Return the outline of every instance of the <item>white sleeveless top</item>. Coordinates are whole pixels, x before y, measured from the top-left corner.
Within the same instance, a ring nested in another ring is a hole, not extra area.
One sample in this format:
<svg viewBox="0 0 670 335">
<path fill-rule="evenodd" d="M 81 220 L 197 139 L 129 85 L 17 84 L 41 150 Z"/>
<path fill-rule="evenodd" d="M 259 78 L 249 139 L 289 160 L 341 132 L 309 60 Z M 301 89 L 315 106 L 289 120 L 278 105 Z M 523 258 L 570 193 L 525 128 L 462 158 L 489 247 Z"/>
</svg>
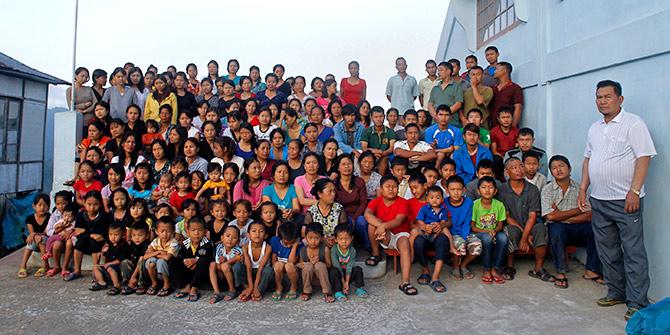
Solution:
<svg viewBox="0 0 670 335">
<path fill-rule="evenodd" d="M 248 253 L 250 258 L 251 266 L 252 269 L 258 269 L 261 261 L 264 257 L 266 249 L 266 244 L 265 240 L 262 244 L 260 257 L 256 260 L 253 259 L 253 255 L 251 245 L 251 241 L 248 245 Z"/>
</svg>

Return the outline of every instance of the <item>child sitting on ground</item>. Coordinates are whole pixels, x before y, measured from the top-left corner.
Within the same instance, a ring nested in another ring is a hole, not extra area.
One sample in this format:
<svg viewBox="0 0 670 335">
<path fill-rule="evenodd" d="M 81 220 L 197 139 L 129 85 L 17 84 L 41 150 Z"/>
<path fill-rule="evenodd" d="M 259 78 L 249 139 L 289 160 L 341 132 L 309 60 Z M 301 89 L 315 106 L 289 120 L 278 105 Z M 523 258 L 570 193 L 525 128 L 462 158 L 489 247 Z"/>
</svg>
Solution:
<svg viewBox="0 0 670 335">
<path fill-rule="evenodd" d="M 166 296 L 170 294 L 171 288 L 170 284 L 171 280 L 170 265 L 174 257 L 176 257 L 180 246 L 178 241 L 174 237 L 174 227 L 171 217 L 164 216 L 158 219 L 156 228 L 157 236 L 149 245 L 144 256 L 144 267 L 147 272 L 151 282 L 150 286 L 145 293 L 151 295 Z M 163 283 L 162 287 L 158 292 L 159 278 Z"/>
<path fill-rule="evenodd" d="M 305 238 L 306 244 L 300 252 L 300 262 L 298 265 L 302 270 L 302 274 L 303 290 L 301 296 L 301 301 L 306 301 L 311 298 L 312 290 L 312 283 L 317 279 L 324 295 L 324 301 L 331 304 L 335 299 L 332 294 L 329 278 L 328 268 L 332 266 L 330 250 L 323 241 L 323 226 L 317 223 L 307 224 Z"/>
<path fill-rule="evenodd" d="M 129 248 L 125 238 L 125 227 L 118 225 L 111 225 L 108 230 L 108 243 L 102 249 L 102 254 L 105 260 L 105 264 L 93 266 L 93 272 L 94 282 L 88 290 L 95 291 L 105 290 L 111 280 L 112 286 L 107 293 L 109 295 L 118 295 L 121 291 L 120 265 L 122 261 L 128 258 Z"/>
<path fill-rule="evenodd" d="M 198 301 L 200 297 L 199 289 L 209 278 L 209 266 L 213 259 L 213 246 L 206 236 L 205 224 L 201 217 L 196 216 L 189 220 L 187 226 L 188 234 L 189 238 L 184 241 L 178 253 L 178 257 L 176 263 L 176 277 L 178 286 L 180 289 L 174 296 L 177 300 L 188 296 L 187 301 L 192 302 Z"/>
<path fill-rule="evenodd" d="M 495 181 L 492 177 L 486 176 L 479 179 L 478 183 L 479 191 L 481 198 L 474 201 L 472 212 L 471 230 L 481 242 L 482 246 L 482 259 L 484 271 L 481 281 L 485 284 L 490 284 L 494 282 L 502 285 L 505 281 L 498 271 L 501 271 L 506 254 L 508 241 L 507 235 L 503 232 L 503 226 L 502 221 L 506 220 L 506 210 L 504 204 L 500 201 L 493 198 L 497 190 Z"/>
<path fill-rule="evenodd" d="M 25 278 L 28 276 L 27 269 L 27 263 L 33 252 L 39 252 L 43 255 L 47 255 L 46 242 L 47 244 L 47 236 L 45 233 L 49 220 L 50 214 L 49 215 L 50 199 L 47 194 L 38 194 L 33 201 L 32 206 L 35 212 L 31 215 L 27 217 L 25 223 L 28 235 L 25 241 L 26 245 L 24 249 L 22 261 L 18 273 L 18 278 Z M 34 274 L 35 277 L 41 277 L 45 275 L 49 269 L 48 257 L 46 258 L 42 257 L 42 266 Z"/>
<path fill-rule="evenodd" d="M 248 200 L 244 199 L 239 199 L 233 203 L 233 216 L 236 218 L 230 222 L 229 225 L 237 227 L 240 231 L 240 245 L 242 246 L 249 243 L 249 239 L 248 234 L 250 224 L 255 221 L 249 218 L 251 211 L 251 204 Z M 267 233 L 264 231 L 265 235 Z"/>
<path fill-rule="evenodd" d="M 284 285 L 284 274 L 287 278 L 290 286 L 285 298 L 287 300 L 295 300 L 297 296 L 298 274 L 296 264 L 298 258 L 300 246 L 298 232 L 296 226 L 291 222 L 287 222 L 278 227 L 278 235 L 271 238 L 270 243 L 272 250 L 272 261 L 274 270 L 275 284 L 275 291 L 272 295 L 272 301 L 280 301 L 282 297 Z"/>
<path fill-rule="evenodd" d="M 453 243 L 456 250 L 452 255 L 452 262 L 453 266 L 450 275 L 453 279 L 462 280 L 463 278 L 470 279 L 474 278 L 474 275 L 467 266 L 481 253 L 481 242 L 471 231 L 470 225 L 472 218 L 472 210 L 473 200 L 464 196 L 465 189 L 463 179 L 458 176 L 452 176 L 447 181 L 447 188 L 449 196 L 446 202 L 447 209 L 451 215 L 451 220 L 452 224 L 451 231 Z"/>
<path fill-rule="evenodd" d="M 242 253 L 242 249 L 238 246 L 240 232 L 238 228 L 234 226 L 226 226 L 220 241 L 216 245 L 214 262 L 210 263 L 210 280 L 214 293 L 210 299 L 210 304 L 216 303 L 222 300 L 229 301 L 235 298 L 237 294 L 236 290 L 237 284 L 234 279 L 233 267 L 237 262 L 242 262 L 244 258 Z M 225 278 L 228 291 L 222 294 L 219 288 L 219 280 L 222 276 Z"/>
<path fill-rule="evenodd" d="M 53 257 L 54 259 L 55 267 L 46 272 L 50 278 L 61 271 L 60 258 L 64 245 L 74 236 L 75 220 L 76 215 L 79 211 L 79 207 L 75 204 L 71 203 L 66 205 L 62 211 L 61 219 L 56 222 L 50 230 L 47 226 L 47 231 L 51 230 L 52 235 L 48 237 L 46 244 L 46 253 L 42 257 L 43 261 Z"/>
<path fill-rule="evenodd" d="M 350 291 L 351 283 L 356 287 L 355 294 L 361 298 L 367 298 L 368 294 L 364 288 L 364 279 L 362 267 L 355 265 L 356 256 L 357 254 L 355 248 L 351 245 L 353 241 L 353 232 L 347 224 L 340 224 L 335 227 L 336 244 L 330 251 L 330 255 L 332 266 L 329 271 L 329 279 L 332 289 L 335 293 L 335 298 L 339 301 L 346 301 Z"/>
<path fill-rule="evenodd" d="M 122 294 L 126 295 L 134 293 L 143 294 L 146 292 L 145 283 L 145 274 L 143 270 L 142 264 L 144 260 L 144 256 L 149 245 L 149 234 L 148 227 L 144 224 L 133 225 L 130 229 L 130 236 L 128 257 L 121 261 L 120 267 L 122 278 Z"/>
<path fill-rule="evenodd" d="M 239 297 L 240 302 L 246 302 L 252 300 L 257 302 L 262 299 L 262 294 L 268 289 L 272 282 L 273 278 L 273 270 L 270 264 L 270 258 L 272 254 L 272 248 L 268 243 L 264 241 L 265 235 L 265 228 L 263 224 L 255 222 L 251 222 L 248 226 L 250 243 L 243 247 L 244 262 L 239 262 L 234 265 L 235 280 L 243 284 L 244 288 Z"/>
<path fill-rule="evenodd" d="M 66 251 L 64 259 L 64 263 L 67 267 L 74 254 L 74 271 L 70 273 L 64 267 L 63 277 L 65 281 L 70 281 L 81 277 L 81 264 L 84 254 L 91 255 L 93 260 L 93 266 L 99 265 L 100 253 L 105 243 L 104 237 L 110 224 L 110 218 L 102 209 L 102 197 L 99 191 L 94 190 L 87 193 L 83 196 L 84 204 L 84 211 L 79 212 L 75 219 L 75 236 L 66 242 Z"/>
</svg>

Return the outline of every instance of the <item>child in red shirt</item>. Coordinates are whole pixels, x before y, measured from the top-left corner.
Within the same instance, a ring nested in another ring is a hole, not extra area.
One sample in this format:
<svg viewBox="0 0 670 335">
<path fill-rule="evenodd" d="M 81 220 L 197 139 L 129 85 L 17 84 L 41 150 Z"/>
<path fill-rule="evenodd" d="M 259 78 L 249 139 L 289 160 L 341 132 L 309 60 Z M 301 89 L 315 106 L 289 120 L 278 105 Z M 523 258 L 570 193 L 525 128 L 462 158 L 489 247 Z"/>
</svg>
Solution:
<svg viewBox="0 0 670 335">
<path fill-rule="evenodd" d="M 72 186 L 75 192 L 75 197 L 76 201 L 80 206 L 84 206 L 84 201 L 83 196 L 88 192 L 94 190 L 101 191 L 104 185 L 98 180 L 94 179 L 95 175 L 95 165 L 92 161 L 86 160 L 79 164 L 78 174 L 79 178 Z"/>
<path fill-rule="evenodd" d="M 519 131 L 517 127 L 512 126 L 513 118 L 513 111 L 508 107 L 502 107 L 499 111 L 498 119 L 499 121 L 499 125 L 491 129 L 490 133 L 491 141 L 491 149 L 493 154 L 503 157 L 507 151 L 515 148 Z"/>
<path fill-rule="evenodd" d="M 407 295 L 415 295 L 419 292 L 411 284 L 409 279 L 411 264 L 409 240 L 408 205 L 407 200 L 398 196 L 398 180 L 394 177 L 389 175 L 382 177 L 380 182 L 381 188 L 381 196 L 373 200 L 369 203 L 364 216 L 368 224 L 368 231 L 372 252 L 372 256 L 366 260 L 366 265 L 371 266 L 376 266 L 381 259 L 379 245 L 386 249 L 393 249 L 399 251 L 402 276 L 402 283 L 398 288 Z"/>
<path fill-rule="evenodd" d="M 170 195 L 169 199 L 169 203 L 175 210 L 180 215 L 182 215 L 182 202 L 188 199 L 195 199 L 195 196 L 191 190 L 191 177 L 187 171 L 183 171 L 176 175 L 176 188 Z"/>
</svg>

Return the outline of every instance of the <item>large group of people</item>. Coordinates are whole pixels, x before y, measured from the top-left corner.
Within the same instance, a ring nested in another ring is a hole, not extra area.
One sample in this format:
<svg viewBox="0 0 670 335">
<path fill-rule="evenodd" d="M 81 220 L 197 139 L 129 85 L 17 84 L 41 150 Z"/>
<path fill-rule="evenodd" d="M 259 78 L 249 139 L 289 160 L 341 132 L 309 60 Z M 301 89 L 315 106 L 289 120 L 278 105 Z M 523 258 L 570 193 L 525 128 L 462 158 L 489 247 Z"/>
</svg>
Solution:
<svg viewBox="0 0 670 335">
<path fill-rule="evenodd" d="M 649 279 L 646 273 L 646 257 L 641 243 L 641 216 L 623 214 L 641 213 L 645 165 L 614 169 L 622 161 L 612 158 L 622 151 L 631 160 L 656 154 L 642 120 L 621 110 L 621 85 L 605 80 L 597 84 L 597 106 L 606 119 L 590 129 L 582 182 L 571 179 L 571 161 L 561 154 L 550 157 L 535 145 L 535 131 L 520 126 L 524 111 L 522 88 L 511 80 L 512 64 L 498 60 L 500 51 L 491 45 L 485 52 L 488 67 L 480 67 L 476 55 L 467 56 L 463 73 L 458 59 L 425 62 L 426 77 L 418 81 L 406 72 L 408 63 L 401 57 L 394 62 L 398 73 L 388 80 L 385 93 L 391 107 L 387 109 L 366 101 L 367 82 L 359 76 L 359 63 L 348 63 L 349 76 L 338 81 L 331 74 L 308 81 L 302 76 L 287 77 L 280 63 L 262 78 L 258 66 L 251 66 L 248 75 L 239 75 L 240 63 L 232 58 L 221 75 L 218 62 L 211 60 L 203 77 L 195 64 L 188 64 L 183 72 L 171 65 L 162 74 L 152 64 L 145 72 L 130 62 L 108 74 L 100 68 L 92 72 L 92 88 L 88 69 L 77 68 L 73 87 L 68 90 L 68 105 L 84 117 L 85 135 L 77 147 L 76 176 L 55 197 L 52 211 L 50 197 L 40 194 L 34 201 L 35 214 L 27 218 L 27 244 L 18 275 L 28 277 L 27 262 L 32 252 L 40 252 L 43 264 L 33 276 L 60 276 L 68 282 L 81 277 L 83 254 L 93 255 L 93 291 L 106 289 L 108 294 L 145 294 L 199 300 L 202 286 L 212 286 L 211 304 L 223 300 L 259 300 L 269 291 L 273 300 L 308 300 L 318 286 L 326 302 L 343 301 L 352 296 L 367 297 L 362 268 L 356 265 L 357 250 L 369 252 L 364 267 L 377 267 L 388 249 L 399 253 L 401 275 L 399 289 L 408 296 L 419 293 L 409 276 L 413 261 L 422 268 L 416 283 L 441 293 L 447 290 L 441 271 L 447 263 L 450 280 L 471 280 L 477 276 L 470 265 L 480 257 L 483 268 L 479 277 L 484 284 L 502 284 L 516 278 L 515 255 L 533 252 L 535 261 L 528 275 L 563 289 L 568 289 L 566 246 L 585 246 L 588 254 L 583 278 L 609 287 L 608 296 L 598 301 L 602 306 L 628 302 L 630 315 L 645 305 Z M 544 267 L 548 253 L 552 255 L 555 276 Z M 625 182 L 612 185 L 610 172 Z M 634 225 L 638 234 L 623 226 Z M 585 191 L 593 184 L 591 198 Z"/>
</svg>

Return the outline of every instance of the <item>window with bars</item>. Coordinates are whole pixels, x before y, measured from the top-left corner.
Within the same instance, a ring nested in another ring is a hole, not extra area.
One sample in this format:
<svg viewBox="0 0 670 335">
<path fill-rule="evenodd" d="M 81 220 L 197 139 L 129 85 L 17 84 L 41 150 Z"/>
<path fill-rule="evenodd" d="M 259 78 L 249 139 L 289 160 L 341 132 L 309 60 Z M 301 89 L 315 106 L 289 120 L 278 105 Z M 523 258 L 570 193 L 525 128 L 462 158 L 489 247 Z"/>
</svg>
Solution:
<svg viewBox="0 0 670 335">
<path fill-rule="evenodd" d="M 0 162 L 16 162 L 18 159 L 19 147 L 19 131 L 21 116 L 21 101 L 14 99 L 4 97 L 0 97 Z"/>
<path fill-rule="evenodd" d="M 517 26 L 520 22 L 516 15 L 514 5 L 514 0 L 477 0 L 477 47 L 479 48 Z"/>
</svg>

